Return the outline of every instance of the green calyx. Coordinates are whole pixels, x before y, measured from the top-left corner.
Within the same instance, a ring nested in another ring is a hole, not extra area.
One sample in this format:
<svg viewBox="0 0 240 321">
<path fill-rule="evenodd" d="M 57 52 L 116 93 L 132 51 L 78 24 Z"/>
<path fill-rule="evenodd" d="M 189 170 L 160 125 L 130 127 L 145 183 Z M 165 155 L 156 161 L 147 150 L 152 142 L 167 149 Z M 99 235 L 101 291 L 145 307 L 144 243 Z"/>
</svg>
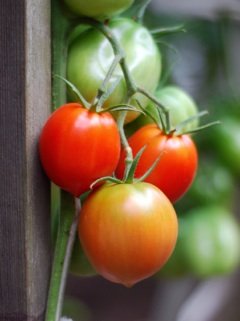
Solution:
<svg viewBox="0 0 240 321">
<path fill-rule="evenodd" d="M 127 166 L 122 180 L 119 179 L 114 176 L 108 176 L 102 177 L 98 179 L 91 184 L 90 189 L 92 189 L 97 185 L 102 182 L 111 182 L 117 184 L 130 184 L 144 181 L 151 173 L 154 170 L 158 163 L 161 157 L 161 155 L 156 159 L 152 165 L 141 177 L 136 179 L 135 176 L 136 169 L 140 159 L 143 153 L 146 148 L 146 146 L 145 146 L 139 150 L 135 157 L 131 162 L 129 167 Z M 126 162 L 128 161 L 126 156 Z"/>
</svg>

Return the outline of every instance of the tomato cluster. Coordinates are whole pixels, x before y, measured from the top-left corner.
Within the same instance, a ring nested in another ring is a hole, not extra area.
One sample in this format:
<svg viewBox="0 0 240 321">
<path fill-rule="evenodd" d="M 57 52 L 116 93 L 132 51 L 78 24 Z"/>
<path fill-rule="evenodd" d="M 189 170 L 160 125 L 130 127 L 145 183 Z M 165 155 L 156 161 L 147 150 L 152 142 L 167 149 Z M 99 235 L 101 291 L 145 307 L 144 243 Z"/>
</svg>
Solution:
<svg viewBox="0 0 240 321">
<path fill-rule="evenodd" d="M 93 17 L 98 20 L 89 20 L 90 26 L 81 28 L 71 36 L 66 65 L 67 82 L 73 84 L 68 92 L 68 102 L 54 111 L 46 123 L 40 136 L 39 144 L 40 158 L 44 169 L 50 180 L 75 197 L 81 197 L 83 193 L 90 192 L 83 203 L 79 218 L 78 231 L 80 243 L 76 242 L 70 267 L 73 272 L 78 274 L 83 260 L 88 260 L 95 271 L 112 282 L 120 283 L 128 287 L 156 273 L 169 259 L 176 245 L 178 233 L 178 221 L 173 204 L 182 198 L 191 185 L 196 175 L 198 164 L 198 152 L 190 133 L 198 127 L 197 106 L 191 97 L 180 88 L 170 85 L 157 90 L 160 78 L 162 65 L 160 51 L 149 30 L 141 24 L 129 18 L 115 16 L 132 4 L 133 0 L 113 1 L 106 0 L 96 1 L 85 1 L 65 0 L 65 5 L 74 15 Z M 80 92 L 90 106 L 76 101 L 76 91 Z M 122 57 L 109 75 L 113 62 L 120 49 Z M 91 21 L 95 21 L 107 30 L 107 35 Z M 126 128 L 132 127 L 133 134 L 127 139 Z M 122 119 L 117 123 L 115 118 L 122 117 L 126 114 L 124 127 Z M 82 248 L 86 256 L 80 254 Z"/>
</svg>

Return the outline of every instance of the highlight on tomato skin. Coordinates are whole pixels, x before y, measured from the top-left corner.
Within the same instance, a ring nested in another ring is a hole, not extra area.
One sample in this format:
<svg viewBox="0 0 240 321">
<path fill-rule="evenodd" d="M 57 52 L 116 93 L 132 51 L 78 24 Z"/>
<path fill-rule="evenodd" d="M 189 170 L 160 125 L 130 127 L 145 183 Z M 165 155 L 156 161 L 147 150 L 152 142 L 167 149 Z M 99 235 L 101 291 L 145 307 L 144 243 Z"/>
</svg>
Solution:
<svg viewBox="0 0 240 321">
<path fill-rule="evenodd" d="M 85 201 L 81 211 L 78 230 L 81 243 L 86 255 L 93 266 L 98 273 L 110 281 L 122 284 L 128 287 L 153 275 L 164 265 L 172 253 L 176 243 L 178 231 L 178 223 L 175 211 L 171 203 L 165 195 L 156 187 L 151 184 L 143 182 L 129 184 L 125 183 L 119 184 L 108 183 L 103 185 L 92 192 Z"/>
<path fill-rule="evenodd" d="M 141 177 L 160 156 L 159 162 L 149 176 L 144 180 L 160 188 L 171 202 L 175 202 L 184 195 L 191 185 L 195 177 L 198 165 L 198 154 L 197 149 L 190 135 L 181 135 L 177 136 L 164 134 L 155 124 L 149 124 L 136 131 L 128 140 L 130 146 L 133 152 L 133 156 L 135 156 L 139 150 L 145 146 L 146 147 L 139 161 L 135 174 L 135 178 Z M 116 176 L 122 179 L 125 168 L 125 151 L 122 150 L 118 166 L 116 170 Z"/>
<path fill-rule="evenodd" d="M 42 165 L 49 179 L 64 190 L 68 191 L 75 196 L 78 196 L 89 189 L 91 184 L 97 179 L 104 176 L 112 175 L 118 163 L 120 152 L 120 137 L 116 123 L 110 113 L 100 113 L 92 112 L 84 108 L 79 103 L 68 103 L 58 108 L 50 117 L 42 130 L 39 141 L 39 152 Z"/>
</svg>

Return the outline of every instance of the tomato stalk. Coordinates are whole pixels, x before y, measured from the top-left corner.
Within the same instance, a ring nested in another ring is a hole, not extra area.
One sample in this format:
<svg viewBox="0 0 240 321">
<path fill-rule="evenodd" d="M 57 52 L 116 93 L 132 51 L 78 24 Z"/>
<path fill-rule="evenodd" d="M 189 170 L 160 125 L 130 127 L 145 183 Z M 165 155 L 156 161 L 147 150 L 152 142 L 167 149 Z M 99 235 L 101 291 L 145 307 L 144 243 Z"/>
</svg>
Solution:
<svg viewBox="0 0 240 321">
<path fill-rule="evenodd" d="M 61 14 L 61 9 L 58 0 L 52 0 L 51 7 L 52 16 L 51 17 L 51 25 L 52 39 L 55 39 L 52 42 L 52 68 L 55 74 L 64 75 L 66 72 L 66 65 L 67 49 L 65 45 L 66 37 L 66 31 L 69 27 L 69 23 L 67 19 Z M 60 190 L 55 184 L 51 184 L 51 227 L 52 241 L 54 245 L 57 232 L 59 222 L 60 208 Z M 52 77 L 52 111 L 53 111 L 63 104 L 66 100 L 66 93 L 65 84 L 61 81 L 55 77 Z"/>
<path fill-rule="evenodd" d="M 66 279 L 71 252 L 76 233 L 78 217 L 81 205 L 78 199 L 75 200 L 75 214 L 68 212 L 64 213 L 64 201 L 61 205 L 62 198 L 60 189 L 54 184 L 51 185 L 51 226 L 53 243 L 55 247 L 55 251 L 52 268 L 45 319 L 47 321 L 59 321 L 61 314 Z M 51 8 L 52 12 L 52 66 L 53 74 L 61 75 L 65 76 L 66 72 L 66 68 L 67 48 L 66 44 L 67 38 L 67 32 L 69 29 L 69 21 L 62 15 L 59 0 L 52 0 L 52 4 Z M 66 87 L 64 82 L 58 77 L 52 77 L 52 109 L 53 111 L 66 102 Z M 57 233 L 57 238 L 55 241 L 55 237 Z"/>
<path fill-rule="evenodd" d="M 79 215 L 81 207 L 81 203 L 79 198 L 75 198 L 75 213 L 72 213 L 69 209 L 67 205 L 65 207 L 65 203 L 69 204 L 69 202 L 65 202 L 63 201 L 60 221 L 55 249 L 52 272 L 50 283 L 45 321 L 59 321 L 61 316 L 62 306 L 69 264 L 70 260 L 77 229 Z M 62 196 L 62 200 L 72 197 L 69 193 L 68 196 L 65 192 L 63 198 Z"/>
<path fill-rule="evenodd" d="M 135 20 L 141 23 L 142 23 L 142 22 L 145 12 L 147 8 L 147 7 L 151 1 L 152 0 L 140 0 L 140 2 L 139 0 L 137 4 L 136 2 L 137 11 L 134 17 Z"/>
<path fill-rule="evenodd" d="M 66 68 L 67 48 L 66 44 L 67 38 L 67 30 L 69 29 L 70 25 L 69 21 L 64 17 L 61 11 L 60 5 L 58 0 L 52 0 L 52 8 L 51 6 L 52 14 L 52 26 L 51 24 L 52 32 L 52 64 L 53 74 L 62 75 L 66 75 Z M 65 84 L 59 79 L 53 76 L 52 83 L 52 106 L 53 110 L 54 110 L 63 104 L 66 100 L 66 91 Z"/>
<path fill-rule="evenodd" d="M 127 177 L 133 161 L 133 155 L 132 150 L 129 144 L 125 134 L 124 127 L 124 122 L 127 112 L 125 111 L 121 111 L 118 118 L 118 126 L 122 144 L 124 148 L 126 153 L 125 164 L 125 168 L 124 179 Z"/>
<path fill-rule="evenodd" d="M 113 91 L 119 82 L 121 78 L 117 78 L 116 82 L 114 82 L 113 86 L 109 89 L 107 89 L 107 85 L 109 81 L 112 76 L 115 69 L 123 57 L 123 53 L 120 53 L 115 56 L 113 61 L 109 69 L 107 74 L 100 87 L 98 90 L 98 93 L 96 99 L 95 98 L 96 101 L 93 106 L 96 110 L 97 112 L 101 111 L 103 103 L 109 96 Z"/>
<path fill-rule="evenodd" d="M 66 38 L 66 30 L 68 27 L 69 23 L 65 17 L 61 13 L 59 2 L 56 0 L 52 0 L 52 4 L 51 9 L 52 12 L 51 23 L 52 39 L 55 39 L 52 42 L 52 68 L 55 73 L 61 75 L 65 74 L 66 70 L 66 59 L 67 53 L 66 46 L 64 45 Z M 57 231 L 59 217 L 60 211 L 60 190 L 55 184 L 51 184 L 51 231 L 53 244 L 54 244 Z M 58 79 L 54 77 L 52 79 L 52 111 L 53 111 L 63 104 L 66 100 L 66 95 L 65 84 Z"/>
</svg>

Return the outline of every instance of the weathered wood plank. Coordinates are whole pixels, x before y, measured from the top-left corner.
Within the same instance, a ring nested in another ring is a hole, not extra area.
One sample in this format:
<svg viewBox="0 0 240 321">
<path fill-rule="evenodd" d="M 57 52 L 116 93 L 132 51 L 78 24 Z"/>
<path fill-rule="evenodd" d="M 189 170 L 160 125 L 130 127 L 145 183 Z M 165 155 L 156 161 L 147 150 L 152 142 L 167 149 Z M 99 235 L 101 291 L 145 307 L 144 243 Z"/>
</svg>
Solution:
<svg viewBox="0 0 240 321">
<path fill-rule="evenodd" d="M 49 197 L 49 185 L 43 173 L 38 159 L 37 142 L 42 125 L 50 111 L 50 67 L 50 1 L 44 0 L 6 1 L 0 0 L 0 180 L 0 299 L 0 320 L 23 320 L 43 320 L 49 276 L 50 264 Z"/>
</svg>

